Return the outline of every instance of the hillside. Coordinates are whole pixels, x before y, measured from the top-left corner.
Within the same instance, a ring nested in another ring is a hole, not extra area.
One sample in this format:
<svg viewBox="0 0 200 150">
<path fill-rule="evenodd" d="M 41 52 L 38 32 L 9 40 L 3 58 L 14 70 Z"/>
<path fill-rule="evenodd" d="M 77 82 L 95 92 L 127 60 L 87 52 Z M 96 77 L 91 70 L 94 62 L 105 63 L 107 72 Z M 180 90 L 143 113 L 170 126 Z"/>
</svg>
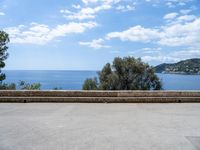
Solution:
<svg viewBox="0 0 200 150">
<path fill-rule="evenodd" d="M 172 64 L 168 64 L 164 63 L 159 65 L 155 67 L 156 72 L 159 73 L 166 73 L 183 74 L 199 74 L 200 76 L 200 58 L 195 58 L 193 59 L 189 59 L 185 60 Z"/>
</svg>

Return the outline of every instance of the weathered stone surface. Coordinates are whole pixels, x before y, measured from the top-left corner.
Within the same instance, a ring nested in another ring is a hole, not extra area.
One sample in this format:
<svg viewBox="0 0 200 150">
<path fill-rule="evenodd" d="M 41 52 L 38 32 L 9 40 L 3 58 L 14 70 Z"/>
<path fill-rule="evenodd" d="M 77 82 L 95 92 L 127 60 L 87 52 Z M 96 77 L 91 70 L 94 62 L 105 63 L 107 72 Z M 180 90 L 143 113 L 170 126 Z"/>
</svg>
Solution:
<svg viewBox="0 0 200 150">
<path fill-rule="evenodd" d="M 0 91 L 0 102 L 15 102 L 19 103 L 30 102 L 61 102 L 92 103 L 176 103 L 183 102 L 187 103 L 192 102 L 200 102 L 200 91 Z"/>
<path fill-rule="evenodd" d="M 119 91 L 118 94 L 119 97 L 200 97 L 200 91 Z"/>
<path fill-rule="evenodd" d="M 0 97 L 4 97 L 2 96 L 9 97 L 25 97 L 23 96 L 30 97 L 72 97 L 171 97 L 175 96 L 186 97 L 200 97 L 200 91 L 63 91 L 50 91 L 52 90 L 46 91 L 34 91 L 24 90 L 19 91 L 11 90 L 7 90 L 5 91 L 1 90 L 0 93 Z"/>
<path fill-rule="evenodd" d="M 51 90 L 47 91 L 36 91 L 38 90 L 31 91 L 27 90 L 21 91 L 10 90 L 12 91 L 7 90 L 9 91 L 0 91 L 0 97 L 6 96 L 5 97 L 37 97 L 117 97 L 118 93 L 117 91 L 111 91 L 113 92 L 107 91 L 66 91 L 62 90 L 60 91 L 56 90 L 56 91 Z"/>
</svg>

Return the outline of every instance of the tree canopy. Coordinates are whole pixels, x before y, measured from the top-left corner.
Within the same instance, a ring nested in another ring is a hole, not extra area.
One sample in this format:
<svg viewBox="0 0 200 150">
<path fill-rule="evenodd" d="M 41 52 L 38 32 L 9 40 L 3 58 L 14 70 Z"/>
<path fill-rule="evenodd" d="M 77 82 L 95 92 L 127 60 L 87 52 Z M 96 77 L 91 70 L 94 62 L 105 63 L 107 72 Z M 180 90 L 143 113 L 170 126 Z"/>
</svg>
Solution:
<svg viewBox="0 0 200 150">
<path fill-rule="evenodd" d="M 162 84 L 160 80 L 157 75 L 156 75 L 153 67 L 148 64 L 143 62 L 140 58 L 137 59 L 133 57 L 123 57 L 125 58 L 116 57 L 113 62 L 112 65 L 108 62 L 98 74 L 98 81 L 96 78 L 92 79 L 86 79 L 83 86 L 83 90 L 135 90 L 158 90 L 162 89 Z"/>
<path fill-rule="evenodd" d="M 9 36 L 6 32 L 2 31 L 0 31 L 0 83 L 2 83 L 3 79 L 4 81 L 6 77 L 4 73 L 2 73 L 1 69 L 5 67 L 5 62 L 3 62 L 7 59 L 8 55 L 7 50 L 8 49 L 7 45 L 9 41 Z"/>
</svg>

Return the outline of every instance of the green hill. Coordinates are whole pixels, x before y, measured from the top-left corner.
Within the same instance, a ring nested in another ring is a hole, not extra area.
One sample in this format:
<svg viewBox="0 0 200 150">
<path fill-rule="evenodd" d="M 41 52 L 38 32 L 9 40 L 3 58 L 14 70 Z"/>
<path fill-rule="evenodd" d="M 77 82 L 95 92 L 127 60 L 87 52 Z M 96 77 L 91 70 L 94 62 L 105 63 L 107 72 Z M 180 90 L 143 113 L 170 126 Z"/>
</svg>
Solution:
<svg viewBox="0 0 200 150">
<path fill-rule="evenodd" d="M 195 58 L 193 59 L 189 59 L 185 60 L 172 64 L 168 64 L 164 63 L 159 65 L 155 67 L 156 72 L 159 73 L 165 73 L 182 74 L 199 74 L 200 76 L 200 58 Z"/>
</svg>

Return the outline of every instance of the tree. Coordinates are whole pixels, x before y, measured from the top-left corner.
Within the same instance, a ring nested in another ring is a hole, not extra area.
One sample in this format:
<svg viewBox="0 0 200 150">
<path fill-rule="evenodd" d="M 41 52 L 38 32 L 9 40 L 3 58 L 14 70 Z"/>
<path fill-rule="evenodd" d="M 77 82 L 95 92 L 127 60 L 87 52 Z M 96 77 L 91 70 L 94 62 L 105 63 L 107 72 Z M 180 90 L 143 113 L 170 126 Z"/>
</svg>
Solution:
<svg viewBox="0 0 200 150">
<path fill-rule="evenodd" d="M 2 84 L 2 81 L 5 80 L 6 76 L 4 73 L 2 73 L 1 69 L 5 67 L 5 62 L 3 62 L 7 59 L 8 55 L 7 51 L 8 47 L 6 45 L 8 44 L 9 40 L 9 36 L 6 32 L 2 31 L 0 31 L 0 84 Z"/>
<path fill-rule="evenodd" d="M 125 58 L 116 57 L 114 60 L 112 65 L 108 63 L 104 66 L 102 70 L 98 73 L 99 77 L 99 83 L 94 79 L 87 79 L 84 84 L 83 87 L 89 87 L 91 88 L 86 88 L 84 89 L 91 90 L 97 90 L 95 89 L 104 90 L 158 90 L 162 89 L 162 84 L 160 80 L 155 73 L 154 68 L 143 62 L 140 58 L 136 59 L 133 57 L 123 57 Z"/>
</svg>

